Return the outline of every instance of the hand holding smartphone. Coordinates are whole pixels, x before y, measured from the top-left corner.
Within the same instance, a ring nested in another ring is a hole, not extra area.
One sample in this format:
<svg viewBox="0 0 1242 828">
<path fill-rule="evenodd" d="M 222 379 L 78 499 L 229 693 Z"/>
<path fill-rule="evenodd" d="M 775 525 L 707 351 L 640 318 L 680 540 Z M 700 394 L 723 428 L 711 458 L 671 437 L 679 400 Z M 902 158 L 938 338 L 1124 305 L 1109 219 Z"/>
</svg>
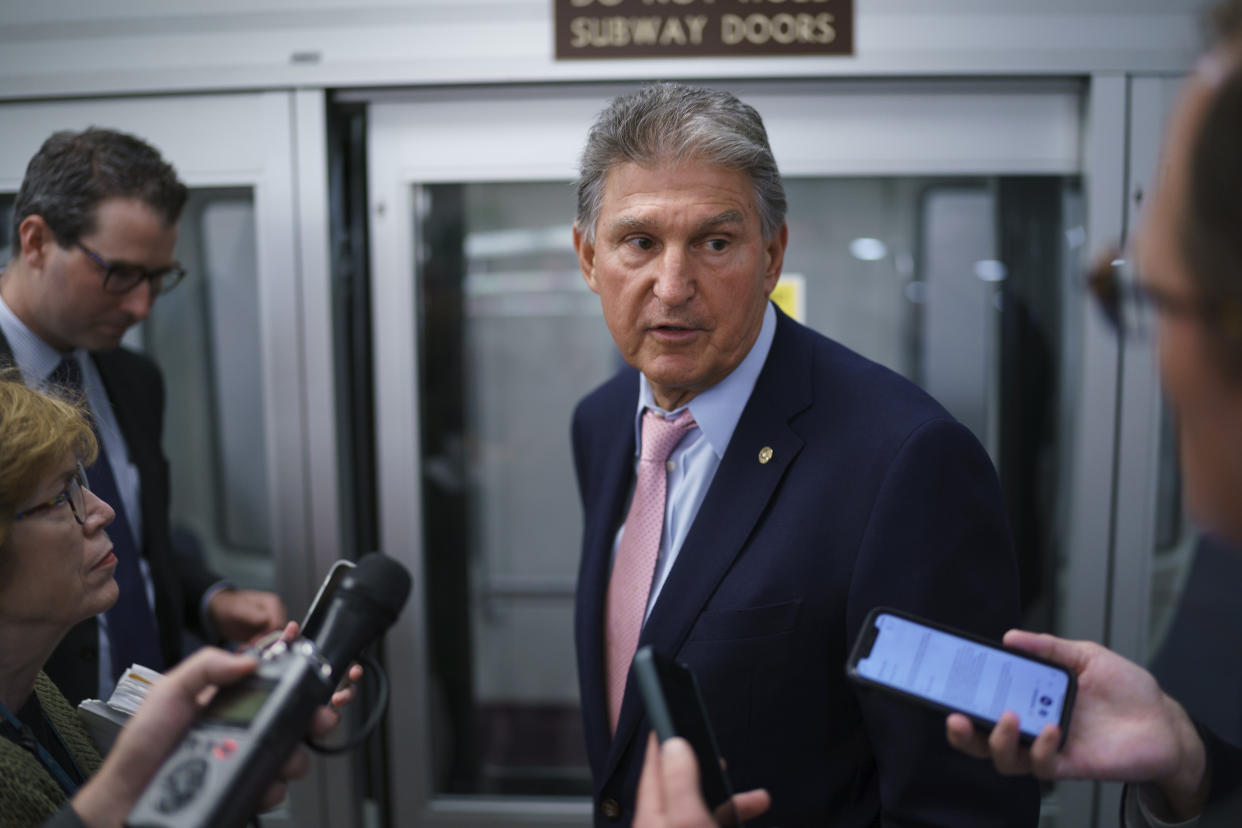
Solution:
<svg viewBox="0 0 1242 828">
<path fill-rule="evenodd" d="M 698 762 L 701 791 L 708 808 L 721 826 L 736 826 L 741 824 L 732 799 L 732 789 L 723 765 L 696 679 L 688 667 L 656 652 L 649 644 L 638 650 L 634 657 L 632 670 L 645 703 L 649 720 L 661 743 L 676 736 L 686 739 L 694 750 Z"/>
<path fill-rule="evenodd" d="M 880 607 L 869 614 L 847 663 L 847 676 L 860 686 L 873 688 L 943 713 L 959 712 L 970 718 L 977 727 L 990 731 L 1005 710 L 1013 710 L 1019 717 L 1020 740 L 1029 745 L 1048 723 L 1059 724 L 1064 744 L 1077 687 L 1075 675 L 1064 666 L 893 609 Z"/>
</svg>

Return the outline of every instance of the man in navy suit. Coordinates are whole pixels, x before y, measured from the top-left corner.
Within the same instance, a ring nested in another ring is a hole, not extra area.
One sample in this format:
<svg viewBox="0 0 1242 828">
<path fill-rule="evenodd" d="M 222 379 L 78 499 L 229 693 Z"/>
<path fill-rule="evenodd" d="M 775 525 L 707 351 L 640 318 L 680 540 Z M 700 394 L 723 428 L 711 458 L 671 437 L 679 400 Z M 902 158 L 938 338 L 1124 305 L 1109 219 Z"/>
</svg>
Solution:
<svg viewBox="0 0 1242 828">
<path fill-rule="evenodd" d="M 174 286 L 185 272 L 173 258 L 180 214 L 189 193 L 170 165 L 149 145 L 132 135 L 93 127 L 80 132 L 60 131 L 49 137 L 30 161 L 15 202 L 11 259 L 0 276 L 0 366 L 16 365 L 28 386 L 67 381 L 87 401 L 105 455 L 88 472 L 99 495 L 95 474 L 106 462 L 113 492 L 107 495 L 119 517 L 108 530 L 119 553 L 132 548 L 134 580 L 123 582 L 119 604 L 140 621 L 121 636 L 112 613 L 77 624 L 63 639 L 44 669 L 73 704 L 87 697 L 107 698 L 119 674 L 135 659 L 151 667 L 170 667 L 181 658 L 182 631 L 188 625 L 205 637 L 240 641 L 284 625 L 285 606 L 274 593 L 237 589 L 197 561 L 174 553 L 170 534 L 168 464 L 161 447 L 164 406 L 163 378 L 151 358 L 119 347 L 124 332 L 147 317 L 160 293 Z M 135 650 L 135 637 L 150 638 L 143 650 Z M 62 372 L 71 364 L 75 377 L 68 381 Z"/>
<path fill-rule="evenodd" d="M 787 237 L 783 186 L 758 112 L 726 93 L 662 83 L 616 99 L 595 121 L 582 157 L 574 242 L 587 284 L 600 298 L 606 324 L 628 366 L 585 398 L 574 413 L 573 447 L 585 521 L 575 623 L 581 697 L 598 825 L 630 824 L 648 728 L 637 687 L 626 678 L 634 647 L 647 644 L 688 664 L 696 674 L 735 789 L 768 788 L 773 809 L 753 824 L 859 826 L 864 825 L 1019 826 L 1037 823 L 1038 793 L 1035 783 L 1000 779 L 984 764 L 949 750 L 937 716 L 878 695 L 858 693 L 844 678 L 847 653 L 869 609 L 886 604 L 994 638 L 1019 620 L 1017 571 L 998 483 L 986 454 L 969 432 L 915 385 L 787 318 L 767 300 L 781 273 Z M 636 473 L 641 437 L 675 419 L 682 430 L 670 454 Z M 651 536 L 645 570 L 637 538 Z"/>
</svg>

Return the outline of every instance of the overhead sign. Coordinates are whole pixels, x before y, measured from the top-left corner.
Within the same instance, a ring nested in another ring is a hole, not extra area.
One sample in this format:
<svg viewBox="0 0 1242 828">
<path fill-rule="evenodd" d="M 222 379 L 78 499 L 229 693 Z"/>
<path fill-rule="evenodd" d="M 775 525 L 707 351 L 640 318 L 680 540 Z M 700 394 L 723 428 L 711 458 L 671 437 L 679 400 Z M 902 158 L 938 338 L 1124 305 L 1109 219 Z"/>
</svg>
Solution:
<svg viewBox="0 0 1242 828">
<path fill-rule="evenodd" d="M 605 59 L 612 58 L 785 55 L 849 55 L 853 53 L 854 0 L 555 0 L 556 59 Z"/>
</svg>

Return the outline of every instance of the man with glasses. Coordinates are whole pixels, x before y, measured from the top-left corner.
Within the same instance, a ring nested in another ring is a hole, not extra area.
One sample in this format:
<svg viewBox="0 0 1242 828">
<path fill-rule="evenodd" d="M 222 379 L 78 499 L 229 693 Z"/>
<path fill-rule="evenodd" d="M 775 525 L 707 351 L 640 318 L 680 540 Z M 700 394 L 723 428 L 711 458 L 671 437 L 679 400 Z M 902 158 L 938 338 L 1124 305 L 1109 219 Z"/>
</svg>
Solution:
<svg viewBox="0 0 1242 828">
<path fill-rule="evenodd" d="M 94 128 L 53 134 L 31 160 L 14 205 L 12 258 L 0 276 L 0 363 L 14 363 L 28 386 L 61 385 L 86 400 L 101 447 L 100 458 L 85 472 L 90 489 L 115 508 L 118 517 L 109 530 L 117 555 L 120 598 L 112 610 L 78 625 L 64 638 L 45 669 L 73 704 L 86 697 L 107 697 L 122 671 L 135 662 L 157 669 L 169 668 L 180 658 L 183 626 L 189 625 L 205 637 L 243 641 L 283 625 L 286 611 L 276 594 L 233 588 L 198 560 L 173 553 L 169 522 L 169 475 L 161 447 L 164 389 L 160 371 L 149 358 L 119 347 L 126 330 L 147 317 L 158 295 L 176 286 L 186 273 L 174 257 L 179 217 L 189 191 L 155 149 L 138 138 L 111 130 Z M 76 509 L 71 483 L 65 494 Z"/>
<path fill-rule="evenodd" d="M 1188 511 L 1201 526 L 1236 544 L 1242 543 L 1242 295 L 1242 2 L 1233 0 L 1220 8 L 1225 43 L 1203 60 L 1186 85 L 1168 130 L 1160 180 L 1146 209 L 1132 257 L 1109 256 L 1090 276 L 1090 288 L 1120 336 L 1154 332 L 1163 388 L 1175 417 Z M 1163 692 L 1149 672 L 1093 642 L 1072 641 L 1015 630 L 1005 636 L 1005 644 L 1065 663 L 1078 674 L 1079 691 L 1064 747 L 1057 728 L 1049 725 L 1028 750 L 1019 744 L 1016 718 L 1008 712 L 990 734 L 976 733 L 961 716 L 947 721 L 949 740 L 962 751 L 991 760 L 1002 774 L 1033 774 L 1046 779 L 1085 778 L 1128 782 L 1122 813 L 1125 826 L 1242 826 L 1242 752 L 1193 722 L 1179 703 Z"/>
</svg>

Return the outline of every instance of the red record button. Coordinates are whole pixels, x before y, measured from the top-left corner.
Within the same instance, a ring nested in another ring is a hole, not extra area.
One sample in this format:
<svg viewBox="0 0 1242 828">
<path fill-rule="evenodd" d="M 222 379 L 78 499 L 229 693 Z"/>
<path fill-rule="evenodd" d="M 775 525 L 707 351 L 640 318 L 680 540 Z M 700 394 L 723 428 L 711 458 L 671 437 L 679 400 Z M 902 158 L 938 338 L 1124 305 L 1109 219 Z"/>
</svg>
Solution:
<svg viewBox="0 0 1242 828">
<path fill-rule="evenodd" d="M 223 760 L 227 758 L 237 751 L 238 745 L 234 739 L 230 738 L 226 738 L 213 745 L 212 752 L 217 759 Z"/>
</svg>

